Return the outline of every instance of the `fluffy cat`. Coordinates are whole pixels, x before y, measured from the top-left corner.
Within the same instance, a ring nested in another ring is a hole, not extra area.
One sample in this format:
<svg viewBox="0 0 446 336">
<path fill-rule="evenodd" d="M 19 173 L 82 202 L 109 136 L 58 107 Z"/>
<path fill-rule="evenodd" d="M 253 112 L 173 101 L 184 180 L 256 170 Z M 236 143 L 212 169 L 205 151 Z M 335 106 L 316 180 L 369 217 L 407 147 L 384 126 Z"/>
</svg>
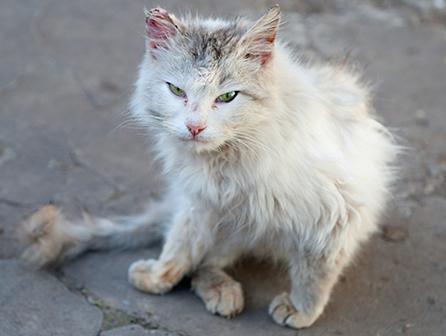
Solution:
<svg viewBox="0 0 446 336">
<path fill-rule="evenodd" d="M 164 167 L 168 190 L 163 200 L 152 204 L 146 214 L 132 218 L 104 219 L 87 216 L 77 221 L 68 221 L 59 209 L 49 204 L 25 221 L 25 229 L 29 245 L 23 257 L 39 267 L 57 263 L 91 249 L 138 246 L 148 243 L 164 232 L 165 243 L 158 260 L 138 260 L 129 267 L 128 280 L 141 291 L 158 294 L 167 292 L 186 275 L 191 276 L 194 290 L 212 312 L 229 318 L 241 312 L 244 305 L 242 287 L 223 270 L 245 254 L 286 262 L 289 267 L 292 289 L 273 298 L 268 311 L 277 324 L 295 328 L 311 326 L 324 310 L 334 284 L 361 244 L 374 232 L 388 197 L 388 190 L 394 176 L 391 166 L 398 151 L 390 134 L 372 115 L 369 93 L 356 74 L 341 66 L 300 64 L 285 45 L 276 39 L 281 10 L 276 5 L 254 24 L 242 19 L 227 21 L 217 19 L 177 18 L 161 8 L 146 11 L 146 51 L 141 64 L 131 107 L 132 114 L 147 130 L 155 141 L 155 150 Z"/>
</svg>

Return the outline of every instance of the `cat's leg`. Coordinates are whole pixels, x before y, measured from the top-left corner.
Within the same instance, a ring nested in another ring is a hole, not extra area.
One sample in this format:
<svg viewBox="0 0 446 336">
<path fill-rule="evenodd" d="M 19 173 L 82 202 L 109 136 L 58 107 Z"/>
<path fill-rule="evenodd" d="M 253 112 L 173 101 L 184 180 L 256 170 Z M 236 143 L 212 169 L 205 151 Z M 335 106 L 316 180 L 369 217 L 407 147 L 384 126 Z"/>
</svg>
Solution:
<svg viewBox="0 0 446 336">
<path fill-rule="evenodd" d="M 166 240 L 161 253 L 158 259 L 140 260 L 133 263 L 130 267 L 128 273 L 128 277 L 129 281 L 133 286 L 142 291 L 155 294 L 159 294 L 167 292 L 174 286 L 187 274 L 194 270 L 202 260 L 204 255 L 212 243 L 213 238 L 208 225 L 211 216 L 203 213 L 198 217 L 193 216 L 193 210 L 183 210 L 176 215 L 170 228 L 166 236 Z"/>
<path fill-rule="evenodd" d="M 269 308 L 269 312 L 275 322 L 281 325 L 297 329 L 311 326 L 318 318 L 322 313 L 329 299 L 332 289 L 336 282 L 342 270 L 348 262 L 346 255 L 343 250 L 338 250 L 335 255 L 326 256 L 314 255 L 302 253 L 292 259 L 290 267 L 290 275 L 292 286 L 290 293 L 283 293 L 275 297 L 271 303 Z"/>
<path fill-rule="evenodd" d="M 88 250 L 101 250 L 115 248 L 124 249 L 147 245 L 162 238 L 163 230 L 163 223 L 167 221 L 171 215 L 171 202 L 165 200 L 158 202 L 152 202 L 149 208 L 144 213 L 134 216 L 124 216 L 107 219 L 95 217 L 85 213 L 83 217 L 70 221 L 57 206 L 51 205 L 44 206 L 22 223 L 20 233 L 26 247 L 22 257 L 27 263 L 37 268 L 57 265 L 65 260 L 73 258 Z"/>
<path fill-rule="evenodd" d="M 199 268 L 192 276 L 192 287 L 197 295 L 203 300 L 208 311 L 214 314 L 217 314 L 224 317 L 230 318 L 240 313 L 244 307 L 244 298 L 241 284 L 235 280 L 219 267 L 208 266 Z"/>
<path fill-rule="evenodd" d="M 207 253 L 199 267 L 191 276 L 192 280 L 191 285 L 195 292 L 203 301 L 208 311 L 212 313 L 225 317 L 230 318 L 240 313 L 244 307 L 244 298 L 241 284 L 235 280 L 223 270 L 234 264 L 244 252 L 244 239 L 242 234 L 236 235 L 231 234 L 227 235 L 224 231 L 216 232 L 215 242 L 211 250 Z"/>
</svg>

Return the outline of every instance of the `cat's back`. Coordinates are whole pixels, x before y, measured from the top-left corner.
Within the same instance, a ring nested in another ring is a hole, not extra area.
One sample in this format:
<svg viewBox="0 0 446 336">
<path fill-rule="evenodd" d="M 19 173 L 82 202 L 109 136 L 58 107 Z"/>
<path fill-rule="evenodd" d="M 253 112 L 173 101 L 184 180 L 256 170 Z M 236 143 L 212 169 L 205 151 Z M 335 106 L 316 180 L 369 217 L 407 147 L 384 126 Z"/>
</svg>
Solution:
<svg viewBox="0 0 446 336">
<path fill-rule="evenodd" d="M 399 149 L 389 131 L 378 121 L 373 109 L 369 87 L 363 81 L 360 74 L 344 64 L 335 64 L 301 63 L 290 57 L 283 57 L 279 54 L 279 70 L 285 80 L 281 82 L 282 101 L 285 107 L 277 118 L 287 120 L 281 123 L 283 132 L 288 135 L 286 144 L 281 147 L 287 149 L 287 160 L 292 160 L 295 167 L 300 167 L 305 161 L 310 168 L 304 169 L 307 178 L 311 178 L 317 172 L 335 181 L 364 181 L 360 184 L 354 183 L 350 188 L 358 195 L 370 194 L 381 195 L 381 191 L 387 188 L 393 178 L 392 166 Z"/>
<path fill-rule="evenodd" d="M 372 113 L 370 88 L 362 78 L 362 74 L 352 66 L 346 62 L 328 62 L 326 63 L 314 61 L 301 62 L 299 57 L 294 56 L 292 50 L 280 44 L 277 49 L 276 74 L 278 79 L 278 88 L 284 98 L 285 103 L 294 110 L 299 106 L 303 106 L 299 110 L 305 114 L 304 107 L 308 109 L 316 109 L 320 112 L 327 112 L 333 117 L 343 119 L 360 119 L 370 117 L 374 118 Z"/>
</svg>

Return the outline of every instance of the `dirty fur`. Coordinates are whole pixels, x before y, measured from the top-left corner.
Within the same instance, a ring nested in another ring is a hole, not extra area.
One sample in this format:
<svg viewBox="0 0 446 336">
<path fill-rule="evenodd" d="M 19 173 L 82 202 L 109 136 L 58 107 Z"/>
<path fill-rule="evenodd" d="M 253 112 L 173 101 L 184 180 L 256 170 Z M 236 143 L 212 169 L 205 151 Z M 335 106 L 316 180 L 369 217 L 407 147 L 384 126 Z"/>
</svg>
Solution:
<svg viewBox="0 0 446 336">
<path fill-rule="evenodd" d="M 29 246 L 23 257 L 42 266 L 76 256 L 86 250 L 146 244 L 163 232 L 165 242 L 158 260 L 138 260 L 129 269 L 129 281 L 140 290 L 151 293 L 166 293 L 186 275 L 191 275 L 193 287 L 211 312 L 230 317 L 242 312 L 244 300 L 240 284 L 222 271 L 245 254 L 286 262 L 292 285 L 289 293 L 282 293 L 272 300 L 269 311 L 274 321 L 287 327 L 302 328 L 311 326 L 322 313 L 338 277 L 362 244 L 375 232 L 389 196 L 389 188 L 394 178 L 392 164 L 398 151 L 390 133 L 378 122 L 373 113 L 368 89 L 356 74 L 343 65 L 302 65 L 276 36 L 280 19 L 280 8 L 276 5 L 254 24 L 242 19 L 228 21 L 217 19 L 186 18 L 178 19 L 159 7 L 146 12 L 146 48 L 131 104 L 132 117 L 155 139 L 154 149 L 163 166 L 168 189 L 163 201 L 152 205 L 148 212 L 136 218 L 116 221 L 85 216 L 82 220 L 68 222 L 58 208 L 44 208 L 25 223 Z M 239 92 L 234 100 L 227 103 L 217 102 L 216 97 L 231 91 Z M 180 97 L 172 93 L 167 82 L 183 90 Z M 201 128 L 199 133 L 190 133 L 190 125 Z"/>
</svg>

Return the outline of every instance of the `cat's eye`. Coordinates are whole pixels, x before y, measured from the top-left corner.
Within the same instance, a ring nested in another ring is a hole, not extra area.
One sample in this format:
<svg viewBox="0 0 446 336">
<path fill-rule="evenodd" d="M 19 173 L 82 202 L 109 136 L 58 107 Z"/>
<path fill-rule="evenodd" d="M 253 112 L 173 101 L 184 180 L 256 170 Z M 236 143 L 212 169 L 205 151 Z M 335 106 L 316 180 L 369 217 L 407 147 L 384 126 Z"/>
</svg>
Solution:
<svg viewBox="0 0 446 336">
<path fill-rule="evenodd" d="M 217 97 L 215 101 L 218 103 L 228 103 L 235 99 L 235 98 L 238 94 L 238 91 L 229 91 Z"/>
<path fill-rule="evenodd" d="M 168 86 L 171 92 L 175 95 L 181 97 L 185 97 L 186 95 L 184 90 L 176 86 L 171 83 L 167 83 Z"/>
</svg>

